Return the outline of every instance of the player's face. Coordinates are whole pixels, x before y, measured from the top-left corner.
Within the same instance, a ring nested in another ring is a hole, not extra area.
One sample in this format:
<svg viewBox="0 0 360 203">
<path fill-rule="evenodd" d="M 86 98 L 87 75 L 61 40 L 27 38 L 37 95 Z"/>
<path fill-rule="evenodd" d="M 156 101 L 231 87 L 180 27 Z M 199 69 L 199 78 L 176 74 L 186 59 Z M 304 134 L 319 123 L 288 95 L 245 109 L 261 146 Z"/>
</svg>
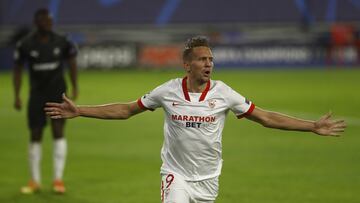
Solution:
<svg viewBox="0 0 360 203">
<path fill-rule="evenodd" d="M 205 83 L 209 81 L 211 76 L 212 70 L 214 65 L 213 62 L 213 56 L 210 48 L 203 46 L 199 47 L 197 47 L 193 48 L 191 58 L 189 61 L 185 61 L 184 66 L 187 72 L 189 77 L 193 78 L 196 80 L 200 81 L 201 83 Z"/>
<path fill-rule="evenodd" d="M 35 23 L 37 27 L 40 32 L 50 32 L 52 29 L 52 18 L 51 16 L 47 14 L 45 14 L 37 16 L 36 20 L 35 18 Z"/>
</svg>

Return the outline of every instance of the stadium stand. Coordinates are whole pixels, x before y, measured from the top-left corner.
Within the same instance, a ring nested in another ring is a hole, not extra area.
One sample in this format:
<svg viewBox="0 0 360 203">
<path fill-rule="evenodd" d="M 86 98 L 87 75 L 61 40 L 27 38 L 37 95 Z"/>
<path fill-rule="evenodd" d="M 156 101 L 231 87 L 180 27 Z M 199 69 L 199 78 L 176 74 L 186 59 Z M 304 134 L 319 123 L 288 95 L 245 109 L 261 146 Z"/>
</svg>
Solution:
<svg viewBox="0 0 360 203">
<path fill-rule="evenodd" d="M 39 1 L 34 2 L 15 0 L 13 1 L 1 1 L 0 34 L 0 45 L 1 69 L 7 69 L 12 66 L 9 57 L 13 45 L 14 37 L 30 27 L 33 12 L 40 7 L 47 7 L 52 11 L 56 28 L 60 31 L 67 34 L 79 44 L 82 54 L 79 58 L 80 67 L 85 68 L 104 66 L 108 68 L 143 66 L 147 67 L 156 66 L 166 67 L 178 66 L 177 62 L 173 63 L 166 62 L 159 65 L 159 59 L 145 60 L 136 57 L 142 56 L 146 48 L 146 56 L 166 57 L 163 53 L 165 49 L 173 54 L 178 52 L 184 39 L 190 36 L 199 34 L 208 35 L 214 44 L 218 67 L 289 66 L 294 67 L 298 66 L 351 65 L 358 65 L 359 50 L 360 6 L 359 1 L 350 0 L 338 1 L 321 0 L 317 1 L 299 0 L 284 0 L 268 1 L 264 0 L 242 1 L 230 0 L 221 2 L 214 0 L 154 0 L 149 3 L 139 0 L 117 0 Z M 344 24 L 353 26 L 353 41 L 347 46 L 341 46 L 344 60 L 333 60 L 334 40 L 334 23 L 339 27 Z M 110 56 L 105 60 L 95 61 L 93 55 Z M 149 50 L 156 52 L 149 55 Z M 173 47 L 170 51 L 167 47 Z"/>
</svg>

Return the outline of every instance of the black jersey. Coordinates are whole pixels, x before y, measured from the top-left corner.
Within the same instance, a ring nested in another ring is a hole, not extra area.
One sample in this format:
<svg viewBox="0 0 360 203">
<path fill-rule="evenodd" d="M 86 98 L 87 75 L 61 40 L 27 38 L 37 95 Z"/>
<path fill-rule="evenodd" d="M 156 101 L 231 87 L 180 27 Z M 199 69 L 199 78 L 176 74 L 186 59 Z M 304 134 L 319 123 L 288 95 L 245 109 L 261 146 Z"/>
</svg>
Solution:
<svg viewBox="0 0 360 203">
<path fill-rule="evenodd" d="M 51 32 L 48 43 L 40 42 L 35 33 L 30 34 L 18 42 L 14 54 L 15 62 L 22 65 L 27 64 L 29 69 L 31 92 L 39 92 L 48 94 L 57 92 L 65 92 L 66 87 L 64 77 L 64 64 L 69 57 L 73 57 L 78 53 L 75 45 L 64 36 L 59 35 L 53 32 Z"/>
</svg>

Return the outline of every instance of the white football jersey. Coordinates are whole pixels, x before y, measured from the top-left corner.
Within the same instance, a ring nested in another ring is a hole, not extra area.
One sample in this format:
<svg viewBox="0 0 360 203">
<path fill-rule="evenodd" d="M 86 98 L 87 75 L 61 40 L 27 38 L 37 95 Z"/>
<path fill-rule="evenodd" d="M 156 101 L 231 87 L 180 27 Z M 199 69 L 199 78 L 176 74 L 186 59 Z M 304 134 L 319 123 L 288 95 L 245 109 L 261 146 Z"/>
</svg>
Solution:
<svg viewBox="0 0 360 203">
<path fill-rule="evenodd" d="M 145 108 L 151 110 L 161 107 L 164 109 L 165 116 L 164 129 L 164 141 L 161 153 L 162 162 L 161 173 L 175 173 L 183 176 L 186 181 L 199 181 L 219 176 L 221 172 L 222 162 L 222 132 L 224 127 L 225 117 L 230 109 L 238 118 L 251 113 L 255 107 L 252 103 L 221 81 L 210 80 L 207 84 L 206 89 L 201 93 L 192 93 L 188 92 L 186 81 L 186 77 L 171 80 L 161 85 L 139 99 L 138 104 L 141 108 Z"/>
</svg>

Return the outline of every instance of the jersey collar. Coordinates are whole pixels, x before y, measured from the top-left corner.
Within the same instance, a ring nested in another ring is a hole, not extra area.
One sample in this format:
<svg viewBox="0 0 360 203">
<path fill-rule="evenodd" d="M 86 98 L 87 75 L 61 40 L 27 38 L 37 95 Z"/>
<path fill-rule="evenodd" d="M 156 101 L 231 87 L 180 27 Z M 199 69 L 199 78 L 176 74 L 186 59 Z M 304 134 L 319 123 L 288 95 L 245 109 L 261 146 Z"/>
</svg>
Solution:
<svg viewBox="0 0 360 203">
<path fill-rule="evenodd" d="M 182 87 L 185 99 L 190 102 L 191 102 L 187 86 L 187 76 L 185 76 L 182 81 Z M 207 83 L 206 87 L 202 93 L 199 99 L 199 102 L 204 100 L 210 88 L 210 79 Z"/>
</svg>

